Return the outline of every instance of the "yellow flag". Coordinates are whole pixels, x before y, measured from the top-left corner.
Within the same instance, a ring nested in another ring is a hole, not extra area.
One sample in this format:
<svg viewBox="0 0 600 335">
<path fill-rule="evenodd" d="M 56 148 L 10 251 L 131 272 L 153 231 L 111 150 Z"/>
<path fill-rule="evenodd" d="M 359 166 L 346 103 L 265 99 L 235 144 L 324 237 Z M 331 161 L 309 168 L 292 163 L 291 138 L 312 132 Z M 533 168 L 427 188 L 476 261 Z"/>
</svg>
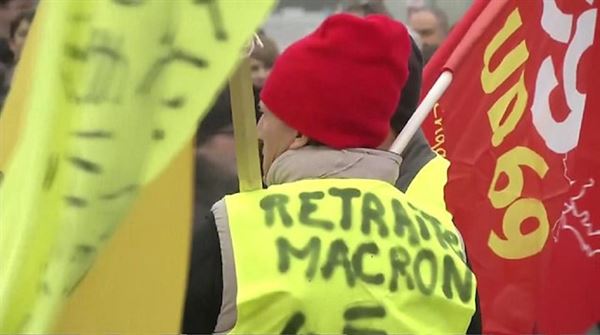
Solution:
<svg viewBox="0 0 600 335">
<path fill-rule="evenodd" d="M 17 145 L 5 170 L 0 193 L 0 333 L 35 333 L 48 331 L 65 301 L 71 295 L 92 265 L 104 243 L 108 241 L 141 189 L 160 172 L 192 135 L 199 120 L 235 64 L 245 43 L 272 6 L 273 0 L 187 0 L 165 1 L 135 0 L 99 1 L 42 1 L 32 28 L 32 35 L 41 34 L 28 42 L 21 65 L 32 76 L 26 80 L 18 78 L 10 97 L 8 107 L 19 105 L 22 109 L 22 128 Z M 21 96 L 21 102 L 10 104 L 16 94 Z"/>
<path fill-rule="evenodd" d="M 90 271 L 64 307 L 55 327 L 49 332 L 57 334 L 133 334 L 158 335 L 179 333 L 187 282 L 189 248 L 191 243 L 193 194 L 193 182 L 192 145 L 187 145 L 182 151 L 158 177 L 142 189 L 130 212 L 112 238 L 103 249 Z"/>
</svg>

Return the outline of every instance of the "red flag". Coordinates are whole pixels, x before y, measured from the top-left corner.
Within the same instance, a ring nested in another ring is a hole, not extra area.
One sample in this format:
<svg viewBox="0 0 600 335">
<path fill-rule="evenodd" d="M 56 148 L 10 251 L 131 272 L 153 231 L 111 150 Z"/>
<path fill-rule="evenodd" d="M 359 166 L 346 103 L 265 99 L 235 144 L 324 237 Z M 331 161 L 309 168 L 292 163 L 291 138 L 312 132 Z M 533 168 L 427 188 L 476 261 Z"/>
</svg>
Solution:
<svg viewBox="0 0 600 335">
<path fill-rule="evenodd" d="M 487 333 L 582 333 L 600 320 L 600 163 L 600 112 L 600 87 L 592 82 L 600 73 L 600 0 L 536 0 L 528 1 L 476 1 L 426 67 L 423 92 L 427 92 L 443 69 L 451 70 L 455 76 L 452 83 L 423 127 L 434 148 L 451 161 L 446 192 L 447 205 L 464 237 L 472 266 L 478 278 L 484 329 Z"/>
</svg>

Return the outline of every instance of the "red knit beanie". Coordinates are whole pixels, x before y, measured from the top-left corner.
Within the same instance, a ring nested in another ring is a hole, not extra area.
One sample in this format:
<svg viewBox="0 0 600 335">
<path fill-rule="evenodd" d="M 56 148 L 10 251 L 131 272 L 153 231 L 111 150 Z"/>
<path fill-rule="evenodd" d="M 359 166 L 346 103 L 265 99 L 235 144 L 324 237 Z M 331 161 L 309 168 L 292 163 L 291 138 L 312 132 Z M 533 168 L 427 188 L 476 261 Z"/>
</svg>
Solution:
<svg viewBox="0 0 600 335">
<path fill-rule="evenodd" d="M 390 128 L 390 122 L 400 98 L 400 94 L 408 75 L 408 61 L 411 50 L 409 34 L 403 25 L 384 15 L 373 15 L 363 18 L 347 14 L 338 14 L 328 18 L 312 33 L 288 47 L 277 60 L 261 92 L 261 99 L 270 111 L 291 127 L 310 138 L 336 149 L 358 147 L 375 148 L 385 140 Z"/>
</svg>

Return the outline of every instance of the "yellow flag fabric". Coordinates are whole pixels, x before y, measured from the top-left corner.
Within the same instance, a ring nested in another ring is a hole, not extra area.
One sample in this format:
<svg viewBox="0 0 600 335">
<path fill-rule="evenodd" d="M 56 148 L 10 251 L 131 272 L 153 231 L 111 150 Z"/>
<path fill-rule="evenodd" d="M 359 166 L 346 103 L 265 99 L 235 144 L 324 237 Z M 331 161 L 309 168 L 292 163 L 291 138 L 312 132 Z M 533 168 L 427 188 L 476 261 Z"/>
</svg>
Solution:
<svg viewBox="0 0 600 335">
<path fill-rule="evenodd" d="M 245 43 L 272 6 L 273 0 L 238 1 L 194 0 L 162 1 L 138 0 L 100 1 L 44 1 L 40 4 L 31 35 L 44 34 L 29 41 L 20 67 L 29 69 L 30 77 L 16 79 L 6 108 L 22 107 L 21 130 L 17 145 L 4 166 L 0 191 L 0 333 L 36 333 L 48 331 L 65 301 L 73 292 L 91 267 L 102 246 L 112 235 L 141 189 L 159 173 L 190 138 L 198 122 L 238 59 Z M 17 77 L 22 77 L 25 72 L 18 70 Z M 19 103 L 13 101 L 18 94 Z"/>
<path fill-rule="evenodd" d="M 237 321 L 231 334 L 288 334 L 311 333 L 350 334 L 464 334 L 475 310 L 476 279 L 466 264 L 464 251 L 457 230 L 452 223 L 421 208 L 390 184 L 380 181 L 360 179 L 306 180 L 270 187 L 266 190 L 247 192 L 225 197 L 234 258 L 237 294 Z"/>
<path fill-rule="evenodd" d="M 59 334 L 139 334 L 150 335 L 179 334 L 187 281 L 193 201 L 193 164 L 192 145 L 187 145 L 160 176 L 143 188 L 131 211 L 105 247 L 88 274 L 66 304 L 52 333 Z"/>
</svg>

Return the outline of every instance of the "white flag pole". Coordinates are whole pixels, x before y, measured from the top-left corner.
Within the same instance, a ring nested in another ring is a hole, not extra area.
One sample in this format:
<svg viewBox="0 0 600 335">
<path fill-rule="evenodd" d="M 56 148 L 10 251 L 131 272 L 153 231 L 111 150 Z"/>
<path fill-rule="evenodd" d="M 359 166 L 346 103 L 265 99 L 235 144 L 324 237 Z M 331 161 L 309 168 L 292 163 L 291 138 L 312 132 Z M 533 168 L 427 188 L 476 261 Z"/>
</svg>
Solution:
<svg viewBox="0 0 600 335">
<path fill-rule="evenodd" d="M 449 71 L 444 71 L 438 78 L 423 100 L 405 126 L 401 132 L 393 142 L 389 150 L 401 155 L 404 150 L 423 122 L 441 96 L 444 94 L 452 81 L 454 75 Z"/>
</svg>

